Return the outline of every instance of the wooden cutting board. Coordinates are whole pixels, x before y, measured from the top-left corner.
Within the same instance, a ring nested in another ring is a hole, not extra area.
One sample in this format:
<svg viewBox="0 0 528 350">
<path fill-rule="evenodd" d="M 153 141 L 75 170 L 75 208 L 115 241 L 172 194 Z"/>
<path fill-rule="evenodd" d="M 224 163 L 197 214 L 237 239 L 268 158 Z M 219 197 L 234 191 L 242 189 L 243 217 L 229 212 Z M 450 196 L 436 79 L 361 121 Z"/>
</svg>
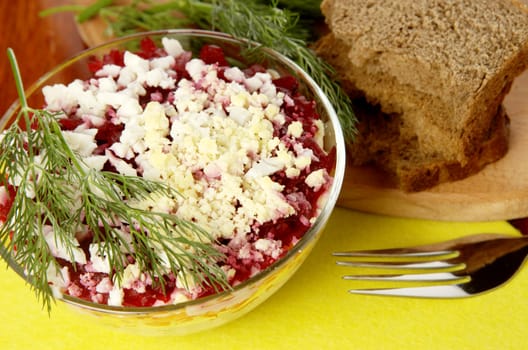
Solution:
<svg viewBox="0 0 528 350">
<path fill-rule="evenodd" d="M 365 212 L 395 216 L 448 221 L 476 221 L 505 220 L 528 217 L 528 71 L 516 79 L 504 103 L 511 122 L 510 149 L 504 158 L 493 164 L 489 165 L 479 173 L 466 179 L 450 183 L 442 184 L 430 190 L 417 193 L 405 193 L 395 188 L 388 187 L 382 174 L 372 169 L 348 166 L 346 170 L 344 185 L 338 203 L 341 206 Z M 104 33 L 105 23 L 97 18 L 79 25 L 79 31 L 83 39 L 90 46 L 97 45 L 109 39 Z M 77 0 L 85 3 L 91 0 Z"/>
<path fill-rule="evenodd" d="M 430 190 L 416 193 L 408 193 L 386 186 L 383 175 L 371 169 L 354 167 L 349 166 L 346 171 L 345 181 L 339 201 L 339 205 L 367 212 L 397 216 L 452 221 L 473 221 L 506 220 L 528 216 L 528 71 L 517 78 L 504 102 L 506 110 L 511 120 L 509 152 L 500 160 L 489 165 L 477 174 L 462 180 L 439 185 Z"/>
</svg>

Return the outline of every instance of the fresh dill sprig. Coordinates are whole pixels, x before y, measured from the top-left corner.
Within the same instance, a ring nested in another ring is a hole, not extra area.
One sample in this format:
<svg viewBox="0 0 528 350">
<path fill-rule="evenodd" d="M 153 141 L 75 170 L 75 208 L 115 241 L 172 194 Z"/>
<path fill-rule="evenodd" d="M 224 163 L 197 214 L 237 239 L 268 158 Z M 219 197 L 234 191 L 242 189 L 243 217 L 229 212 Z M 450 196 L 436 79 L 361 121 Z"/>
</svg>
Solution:
<svg viewBox="0 0 528 350">
<path fill-rule="evenodd" d="M 276 3 L 283 8 L 287 8 L 291 10 L 299 13 L 302 17 L 315 18 L 319 19 L 323 17 L 320 8 L 321 0 L 270 0 L 266 3 L 271 4 Z"/>
<path fill-rule="evenodd" d="M 334 107 L 347 140 L 352 141 L 356 134 L 356 119 L 349 96 L 345 93 L 335 79 L 335 71 L 331 66 L 319 57 L 309 48 L 308 43 L 312 35 L 312 28 L 302 20 L 319 15 L 318 8 L 320 1 L 314 0 L 301 1 L 253 0 L 174 0 L 156 4 L 150 0 L 134 0 L 128 5 L 105 6 L 101 2 L 98 13 L 108 24 L 108 31 L 115 36 L 121 36 L 140 31 L 185 27 L 196 25 L 201 28 L 222 31 L 238 38 L 249 39 L 279 52 L 291 59 L 307 72 L 319 85 Z M 85 12 L 78 12 L 78 18 L 89 19 Z M 94 14 L 93 8 L 90 8 L 90 15 Z"/>
<path fill-rule="evenodd" d="M 162 277 L 170 271 L 182 278 L 183 284 L 208 285 L 218 291 L 230 288 L 225 273 L 217 263 L 225 258 L 214 246 L 214 240 L 211 235 L 192 223 L 180 219 L 175 215 L 135 208 L 131 203 L 154 196 L 178 196 L 174 189 L 163 183 L 106 171 L 97 171 L 86 166 L 67 144 L 57 119 L 58 115 L 45 110 L 33 109 L 28 105 L 14 52 L 8 48 L 8 56 L 12 66 L 20 101 L 20 109 L 13 122 L 0 136 L 0 184 L 7 188 L 17 188 L 6 220 L 0 227 L 0 238 L 2 257 L 13 260 L 22 267 L 38 297 L 49 311 L 53 300 L 48 278 L 49 269 L 61 268 L 50 246 L 62 247 L 67 256 L 62 258 L 74 262 L 79 250 L 76 234 L 89 230 L 93 235 L 92 242 L 99 244 L 98 253 L 107 256 L 112 267 L 114 281 L 120 284 L 126 265 L 123 254 L 133 256 L 141 270 L 149 274 L 164 288 L 165 282 Z"/>
</svg>

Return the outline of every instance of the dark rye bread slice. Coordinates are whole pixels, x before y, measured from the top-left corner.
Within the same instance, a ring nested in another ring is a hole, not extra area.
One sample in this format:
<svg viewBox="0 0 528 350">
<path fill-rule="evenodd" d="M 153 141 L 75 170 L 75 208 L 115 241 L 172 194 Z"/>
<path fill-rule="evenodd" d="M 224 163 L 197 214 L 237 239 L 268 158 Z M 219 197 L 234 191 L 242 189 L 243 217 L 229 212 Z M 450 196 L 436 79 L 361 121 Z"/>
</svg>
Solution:
<svg viewBox="0 0 528 350">
<path fill-rule="evenodd" d="M 444 182 L 459 180 L 467 177 L 480 171 L 487 165 L 500 159 L 508 151 L 509 131 L 509 119 L 506 114 L 505 109 L 501 106 L 493 119 L 489 128 L 486 132 L 486 138 L 478 147 L 472 158 L 463 164 L 455 160 L 447 160 L 440 157 L 433 157 L 423 158 L 415 153 L 416 145 L 416 140 L 411 139 L 403 140 L 399 132 L 400 117 L 396 115 L 389 115 L 381 112 L 379 108 L 366 103 L 364 99 L 355 99 L 354 103 L 356 115 L 358 119 L 358 135 L 354 142 L 348 144 L 348 153 L 350 164 L 357 166 L 372 165 L 386 173 L 388 183 L 396 186 L 407 192 L 414 192 L 424 190 Z"/>
<path fill-rule="evenodd" d="M 507 152 L 509 133 L 509 120 L 503 107 L 499 105 L 499 110 L 486 130 L 484 139 L 475 147 L 476 151 L 466 162 L 462 163 L 455 159 L 447 159 L 437 154 L 422 154 L 418 145 L 417 136 L 411 132 L 401 133 L 403 123 L 401 115 L 395 113 L 389 114 L 382 112 L 379 107 L 366 102 L 362 92 L 358 90 L 346 80 L 342 80 L 342 85 L 352 98 L 356 115 L 358 119 L 358 133 L 354 142 L 348 144 L 349 163 L 354 166 L 372 165 L 386 173 L 390 182 L 402 190 L 409 192 L 422 191 L 443 182 L 459 180 L 476 173 L 489 164 L 498 160 Z M 315 50 L 320 53 L 331 63 L 338 72 L 344 72 L 347 68 L 346 50 L 335 50 L 340 44 L 331 33 L 317 42 Z"/>
<path fill-rule="evenodd" d="M 498 110 L 515 77 L 526 68 L 528 61 L 528 13 L 521 3 L 511 0 L 466 0 L 450 1 L 428 0 L 397 0 L 389 2 L 368 0 L 324 0 L 322 9 L 331 32 L 315 45 L 316 52 L 334 66 L 343 85 L 353 94 L 364 95 L 370 103 L 380 105 L 385 113 L 398 115 L 398 121 L 392 124 L 398 131 L 400 149 L 406 147 L 413 156 L 405 160 L 408 166 L 402 167 L 403 160 L 386 159 L 377 163 L 392 164 L 393 173 L 398 174 L 403 189 L 424 188 L 436 184 L 419 178 L 419 168 L 433 160 L 439 164 L 456 164 L 465 169 L 474 169 L 469 165 L 477 158 L 483 144 L 487 141 Z M 443 181 L 454 176 L 438 176 L 438 182 Z M 378 137 L 387 134 L 379 132 Z M 432 172 L 424 168 L 425 173 Z"/>
<path fill-rule="evenodd" d="M 409 132 L 418 136 L 418 145 L 422 152 L 439 153 L 448 159 L 454 158 L 463 163 L 471 156 L 477 146 L 485 137 L 485 132 L 515 77 L 526 68 L 528 61 L 528 12 L 520 4 L 510 0 L 460 0 L 456 1 L 434 0 L 401 0 L 389 1 L 357 0 L 326 0 L 321 4 L 327 23 L 335 37 L 344 45 L 333 45 L 347 50 L 347 66 L 343 73 L 346 80 L 364 93 L 369 102 L 381 105 L 384 112 L 401 114 L 404 125 L 402 133 Z"/>
<path fill-rule="evenodd" d="M 489 164 L 498 160 L 507 152 L 509 133 L 509 120 L 502 105 L 486 130 L 484 139 L 477 145 L 472 157 L 463 164 L 454 159 L 446 159 L 439 155 L 423 154 L 418 146 L 417 136 L 410 132 L 401 133 L 403 123 L 401 115 L 395 113 L 389 114 L 382 112 L 379 107 L 366 102 L 362 92 L 358 90 L 346 80 L 342 80 L 342 85 L 353 99 L 355 112 L 358 119 L 358 133 L 354 142 L 348 144 L 349 162 L 355 166 L 372 165 L 386 173 L 390 182 L 404 191 L 413 192 L 424 190 L 443 182 L 459 180 L 476 173 Z M 346 50 L 335 50 L 340 44 L 331 33 L 318 42 L 315 49 L 331 63 L 338 72 L 344 72 L 347 68 Z"/>
</svg>

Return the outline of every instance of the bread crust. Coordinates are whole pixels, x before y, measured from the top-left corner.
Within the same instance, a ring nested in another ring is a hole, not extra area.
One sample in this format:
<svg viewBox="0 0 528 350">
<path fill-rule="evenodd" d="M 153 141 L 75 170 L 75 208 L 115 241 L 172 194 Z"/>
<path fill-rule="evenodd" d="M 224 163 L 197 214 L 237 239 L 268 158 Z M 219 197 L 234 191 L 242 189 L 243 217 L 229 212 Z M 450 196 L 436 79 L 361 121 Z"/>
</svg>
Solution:
<svg viewBox="0 0 528 350">
<path fill-rule="evenodd" d="M 406 192 L 415 192 L 424 190 L 432 187 L 438 184 L 463 179 L 480 171 L 487 165 L 495 162 L 500 159 L 507 153 L 509 142 L 509 128 L 510 122 L 504 108 L 501 106 L 492 122 L 491 127 L 487 130 L 488 138 L 483 141 L 476 149 L 472 156 L 463 164 L 455 160 L 449 161 L 442 160 L 429 162 L 418 167 L 415 166 L 411 168 L 404 167 L 398 168 L 396 176 L 399 181 L 399 187 Z"/>
<path fill-rule="evenodd" d="M 486 139 L 478 145 L 477 150 L 469 160 L 463 164 L 455 160 L 447 160 L 440 158 L 429 158 L 418 161 L 412 158 L 414 149 L 412 142 L 401 142 L 398 126 L 400 121 L 398 115 L 390 115 L 383 113 L 377 108 L 367 103 L 362 99 L 354 99 L 356 115 L 358 119 L 358 136 L 354 142 L 346 144 L 350 164 L 354 166 L 373 166 L 384 172 L 388 183 L 401 189 L 406 192 L 415 192 L 428 189 L 440 183 L 459 180 L 479 172 L 488 164 L 495 162 L 504 156 L 508 150 L 510 130 L 510 122 L 504 107 L 500 106 L 490 126 L 486 131 Z"/>
</svg>

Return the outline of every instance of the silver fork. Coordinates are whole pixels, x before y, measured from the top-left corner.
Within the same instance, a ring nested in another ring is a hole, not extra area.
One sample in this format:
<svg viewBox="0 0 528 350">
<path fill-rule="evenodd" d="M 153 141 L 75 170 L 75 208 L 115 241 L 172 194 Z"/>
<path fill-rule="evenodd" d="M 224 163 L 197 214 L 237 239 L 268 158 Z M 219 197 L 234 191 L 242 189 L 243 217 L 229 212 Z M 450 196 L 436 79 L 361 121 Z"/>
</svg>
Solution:
<svg viewBox="0 0 528 350">
<path fill-rule="evenodd" d="M 528 254 L 528 236 L 516 237 L 494 234 L 479 234 L 434 244 L 405 248 L 394 248 L 390 249 L 336 252 L 332 255 L 343 258 L 336 263 L 350 269 L 352 273 L 342 276 L 346 279 L 360 284 L 348 291 L 352 293 L 399 296 L 437 298 L 453 298 L 468 297 L 492 290 L 506 283 L 521 268 Z"/>
</svg>

